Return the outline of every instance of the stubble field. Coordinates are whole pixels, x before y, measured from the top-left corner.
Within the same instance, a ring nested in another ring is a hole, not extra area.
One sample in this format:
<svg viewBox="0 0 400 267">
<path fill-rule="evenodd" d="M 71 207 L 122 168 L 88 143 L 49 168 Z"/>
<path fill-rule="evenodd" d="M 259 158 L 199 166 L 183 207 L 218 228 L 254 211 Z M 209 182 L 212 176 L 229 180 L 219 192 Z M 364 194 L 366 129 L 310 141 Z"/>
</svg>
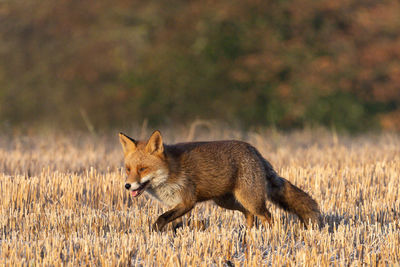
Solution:
<svg viewBox="0 0 400 267">
<path fill-rule="evenodd" d="M 167 208 L 153 199 L 146 193 L 137 199 L 132 199 L 124 187 L 125 172 L 122 168 L 122 154 L 117 133 L 93 136 L 88 134 L 44 134 L 27 136 L 11 135 L 0 136 L 0 265 L 13 266 L 17 265 L 34 266 L 40 265 L 145 266 L 230 266 L 335 265 L 348 266 L 392 264 L 400 264 L 400 135 L 386 133 L 353 137 L 336 135 L 323 130 L 304 131 L 285 134 L 270 130 L 260 134 L 215 128 L 197 133 L 188 129 L 162 131 L 167 143 L 194 140 L 240 139 L 250 142 L 270 161 L 279 174 L 309 193 L 319 203 L 326 226 L 321 230 L 304 229 L 295 216 L 286 213 L 270 203 L 266 203 L 275 221 L 272 229 L 260 226 L 247 230 L 242 213 L 222 209 L 209 202 L 199 204 L 190 214 L 185 216 L 185 226 L 175 232 L 170 230 L 160 233 L 151 231 L 151 225 Z M 152 132 L 143 130 L 126 132 L 134 137 L 146 137 Z"/>
</svg>

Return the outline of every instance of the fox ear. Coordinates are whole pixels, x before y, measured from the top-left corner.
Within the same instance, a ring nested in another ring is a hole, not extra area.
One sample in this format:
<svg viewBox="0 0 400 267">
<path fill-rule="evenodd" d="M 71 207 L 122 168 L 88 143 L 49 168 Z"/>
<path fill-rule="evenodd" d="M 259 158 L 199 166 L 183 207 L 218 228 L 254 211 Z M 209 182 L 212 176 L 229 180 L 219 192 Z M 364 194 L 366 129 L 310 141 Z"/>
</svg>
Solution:
<svg viewBox="0 0 400 267">
<path fill-rule="evenodd" d="M 132 152 L 136 150 L 137 144 L 135 140 L 126 135 L 121 132 L 119 134 L 119 139 L 123 149 L 125 155 L 130 152 Z"/>
<path fill-rule="evenodd" d="M 163 153 L 164 150 L 162 138 L 160 131 L 157 130 L 153 132 L 153 133 L 150 137 L 146 145 L 146 149 L 145 147 L 146 152 L 147 152 L 151 154 L 155 154 L 153 153 L 159 154 Z"/>
</svg>

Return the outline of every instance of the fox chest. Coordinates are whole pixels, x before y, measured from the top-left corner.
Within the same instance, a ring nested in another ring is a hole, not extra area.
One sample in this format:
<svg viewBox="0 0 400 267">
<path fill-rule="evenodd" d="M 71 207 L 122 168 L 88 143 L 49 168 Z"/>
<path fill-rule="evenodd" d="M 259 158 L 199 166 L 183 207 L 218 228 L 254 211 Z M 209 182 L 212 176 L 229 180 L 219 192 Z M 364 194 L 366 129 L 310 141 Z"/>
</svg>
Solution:
<svg viewBox="0 0 400 267">
<path fill-rule="evenodd" d="M 173 207 L 177 205 L 182 202 L 181 190 L 182 190 L 181 186 L 178 184 L 164 184 L 153 188 L 154 187 L 149 187 L 146 191 L 161 202 L 171 207 Z"/>
</svg>

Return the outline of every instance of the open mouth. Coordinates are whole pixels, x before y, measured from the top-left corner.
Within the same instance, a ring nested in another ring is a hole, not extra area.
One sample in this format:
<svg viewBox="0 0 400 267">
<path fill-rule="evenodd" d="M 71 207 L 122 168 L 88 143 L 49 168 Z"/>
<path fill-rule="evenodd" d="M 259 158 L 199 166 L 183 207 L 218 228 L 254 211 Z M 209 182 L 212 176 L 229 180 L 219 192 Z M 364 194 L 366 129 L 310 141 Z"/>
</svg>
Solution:
<svg viewBox="0 0 400 267">
<path fill-rule="evenodd" d="M 146 181 L 145 183 L 141 184 L 139 188 L 135 190 L 133 190 L 132 189 L 131 194 L 133 197 L 137 197 L 141 195 L 145 189 L 147 185 L 148 185 L 150 181 Z"/>
</svg>

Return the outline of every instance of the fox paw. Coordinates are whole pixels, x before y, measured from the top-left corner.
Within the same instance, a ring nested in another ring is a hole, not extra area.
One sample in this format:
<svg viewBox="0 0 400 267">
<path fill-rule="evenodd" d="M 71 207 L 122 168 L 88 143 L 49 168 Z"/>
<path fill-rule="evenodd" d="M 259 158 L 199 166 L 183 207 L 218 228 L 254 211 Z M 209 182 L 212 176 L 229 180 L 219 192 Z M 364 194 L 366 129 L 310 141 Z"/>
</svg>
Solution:
<svg viewBox="0 0 400 267">
<path fill-rule="evenodd" d="M 152 230 L 156 232 L 161 232 L 165 225 L 166 224 L 163 218 L 159 218 L 154 224 L 153 223 Z"/>
</svg>

